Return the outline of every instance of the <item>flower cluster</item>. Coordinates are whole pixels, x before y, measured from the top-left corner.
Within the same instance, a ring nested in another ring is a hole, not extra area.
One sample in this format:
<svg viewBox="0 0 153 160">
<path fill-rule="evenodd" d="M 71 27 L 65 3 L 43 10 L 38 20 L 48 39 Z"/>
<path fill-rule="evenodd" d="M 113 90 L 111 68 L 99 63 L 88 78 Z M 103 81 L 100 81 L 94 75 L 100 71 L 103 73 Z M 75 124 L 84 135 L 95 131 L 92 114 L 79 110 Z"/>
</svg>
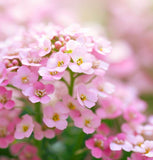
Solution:
<svg viewBox="0 0 153 160">
<path fill-rule="evenodd" d="M 5 41 L 0 43 L 0 51 L 1 55 L 0 62 L 0 142 L 0 148 L 6 148 L 10 145 L 12 154 L 22 160 L 28 159 L 34 160 L 38 160 L 37 150 L 33 145 L 39 147 L 36 143 L 44 138 L 52 139 L 72 125 L 80 129 L 86 134 L 92 134 L 92 137 L 85 141 L 86 147 L 91 150 L 92 156 L 105 160 L 118 159 L 122 156 L 122 151 L 130 152 L 134 152 L 129 160 L 142 159 L 151 159 L 153 156 L 153 141 L 150 140 L 153 133 L 153 121 L 151 117 L 146 125 L 147 119 L 143 113 L 146 108 L 146 103 L 139 99 L 138 94 L 135 88 L 116 81 L 112 83 L 109 77 L 105 73 L 109 66 L 107 57 L 111 52 L 111 47 L 110 42 L 103 37 L 92 36 L 87 29 L 82 28 L 77 25 L 73 25 L 66 28 L 50 24 L 46 26 L 39 25 L 23 31 Z M 30 111 L 25 111 L 30 105 Z M 19 140 L 26 141 L 21 143 L 18 142 Z"/>
</svg>

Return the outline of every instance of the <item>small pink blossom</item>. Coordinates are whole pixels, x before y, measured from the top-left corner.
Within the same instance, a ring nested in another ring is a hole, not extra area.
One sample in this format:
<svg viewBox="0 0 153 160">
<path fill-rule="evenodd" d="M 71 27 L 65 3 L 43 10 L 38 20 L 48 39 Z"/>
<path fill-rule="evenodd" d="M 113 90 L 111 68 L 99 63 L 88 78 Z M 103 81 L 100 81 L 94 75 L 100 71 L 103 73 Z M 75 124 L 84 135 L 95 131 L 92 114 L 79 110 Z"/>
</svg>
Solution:
<svg viewBox="0 0 153 160">
<path fill-rule="evenodd" d="M 38 74 L 31 71 L 28 67 L 24 66 L 23 66 L 19 68 L 16 75 L 14 76 L 13 77 L 11 81 L 12 84 L 16 87 L 21 89 L 25 89 L 28 88 L 28 87 L 36 82 L 38 78 Z"/>
<path fill-rule="evenodd" d="M 84 106 L 88 108 L 90 108 L 94 106 L 98 99 L 97 94 L 91 90 L 87 89 L 85 85 L 84 84 L 80 84 L 77 88 L 77 98 L 79 102 L 82 106 Z"/>
<path fill-rule="evenodd" d="M 87 53 L 86 49 L 83 47 L 78 47 L 78 49 L 77 47 L 71 55 L 73 61 L 74 62 L 69 64 L 69 68 L 74 72 L 89 74 L 91 74 L 95 71 L 92 69 L 92 65 L 93 57 L 92 55 Z"/>
<path fill-rule="evenodd" d="M 127 141 L 126 138 L 125 134 L 121 133 L 119 134 L 115 137 L 113 139 L 111 143 L 110 144 L 110 149 L 114 151 L 118 151 L 123 149 L 124 150 L 128 152 L 130 152 L 133 148 L 132 144 Z"/>
<path fill-rule="evenodd" d="M 141 123 L 145 122 L 146 118 L 143 114 L 136 110 L 133 105 L 131 106 L 130 106 L 124 110 L 123 115 L 123 116 L 125 120 L 130 121 L 137 123 Z"/>
<path fill-rule="evenodd" d="M 99 102 L 101 106 L 101 107 L 96 110 L 97 115 L 102 118 L 107 118 L 112 119 L 117 117 L 121 115 L 122 113 L 122 105 L 123 105 L 119 98 L 108 96 L 110 97 L 103 98 L 105 99 L 100 99 L 100 102 Z"/>
<path fill-rule="evenodd" d="M 52 129 L 48 127 L 44 124 L 40 125 L 39 123 L 35 122 L 34 125 L 35 125 L 34 130 L 34 135 L 35 139 L 40 140 L 41 140 L 45 137 L 50 139 L 54 137 L 55 135 L 55 131 Z"/>
<path fill-rule="evenodd" d="M 56 103 L 54 107 L 49 107 L 51 106 L 45 107 L 44 112 L 43 121 L 46 125 L 47 126 L 50 128 L 56 127 L 58 129 L 63 130 L 67 127 L 67 123 L 68 124 L 66 120 L 68 117 L 68 112 L 69 112 L 67 108 L 64 106 L 62 102 L 57 102 L 59 103 Z"/>
<path fill-rule="evenodd" d="M 112 48 L 110 44 L 110 42 L 103 38 L 100 38 L 95 40 L 95 45 L 93 50 L 93 54 L 98 58 L 103 58 L 105 54 L 106 55 L 108 54 L 111 53 Z"/>
<path fill-rule="evenodd" d="M 37 155 L 37 149 L 36 147 L 26 143 L 15 143 L 17 144 L 13 144 L 11 147 L 11 153 L 14 155 L 19 156 L 17 157 L 21 160 L 40 160 L 40 159 Z"/>
<path fill-rule="evenodd" d="M 72 97 L 68 95 L 67 95 L 63 97 L 63 103 L 69 110 L 69 114 L 73 120 L 73 117 L 77 117 L 81 115 L 81 111 L 84 109 L 82 107 L 79 103 L 79 102 Z"/>
<path fill-rule="evenodd" d="M 15 124 L 13 120 L 11 121 L 6 117 L 0 117 L 0 148 L 7 148 L 9 144 L 13 142 L 14 140 L 14 135 L 13 137 L 15 126 Z"/>
<path fill-rule="evenodd" d="M 36 82 L 34 85 L 22 91 L 24 95 L 29 97 L 29 100 L 33 103 L 39 102 L 44 103 L 44 104 L 49 102 L 50 101 L 50 97 L 48 95 L 54 92 L 54 86 L 52 84 L 44 85 L 44 84 L 40 82 Z"/>
<path fill-rule="evenodd" d="M 77 127 L 82 128 L 85 133 L 90 134 L 94 132 L 100 125 L 100 121 L 101 121 L 99 117 L 94 114 L 91 110 L 86 109 L 81 112 L 81 116 L 79 117 L 74 117 L 73 119 L 74 121 L 74 125 Z"/>
<path fill-rule="evenodd" d="M 30 137 L 31 133 L 32 134 L 34 126 L 33 122 L 32 117 L 26 114 L 26 115 L 23 116 L 21 122 L 18 123 L 16 127 L 15 135 L 14 135 L 16 139 L 22 139 L 26 137 L 26 138 Z"/>
<path fill-rule="evenodd" d="M 9 91 L 5 89 L 7 88 L 0 86 L 0 109 L 4 108 L 9 109 L 13 108 L 15 106 L 15 102 L 12 100 L 11 99 L 12 95 L 12 91 Z"/>
<path fill-rule="evenodd" d="M 86 140 L 85 144 L 87 148 L 91 149 L 91 152 L 92 156 L 96 157 L 97 158 L 103 158 L 104 156 L 104 150 L 108 147 L 108 143 L 106 137 L 103 137 L 105 136 L 99 134 L 95 134 L 91 139 Z"/>
<path fill-rule="evenodd" d="M 142 153 L 144 156 L 149 157 L 153 157 L 153 141 L 149 140 L 151 141 L 147 140 L 145 142 L 144 140 L 144 144 L 143 142 L 140 146 L 136 146 L 134 149 L 135 152 Z"/>
</svg>

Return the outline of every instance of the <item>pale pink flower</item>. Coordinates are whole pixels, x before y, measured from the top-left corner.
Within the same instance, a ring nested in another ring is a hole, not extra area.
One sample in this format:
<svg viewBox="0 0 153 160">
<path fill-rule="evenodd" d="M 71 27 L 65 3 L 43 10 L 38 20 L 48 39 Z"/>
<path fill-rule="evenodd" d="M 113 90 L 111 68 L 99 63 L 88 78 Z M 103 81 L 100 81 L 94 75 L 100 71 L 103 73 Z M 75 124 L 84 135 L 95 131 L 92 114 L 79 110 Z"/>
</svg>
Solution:
<svg viewBox="0 0 153 160">
<path fill-rule="evenodd" d="M 56 127 L 58 129 L 63 130 L 67 127 L 67 123 L 68 124 L 66 120 L 68 117 L 68 112 L 69 112 L 67 108 L 64 106 L 62 102 L 57 102 L 59 103 L 56 103 L 54 107 L 50 107 L 50 106 L 44 108 L 44 112 L 43 121 L 46 125 L 47 126 L 50 128 Z"/>
<path fill-rule="evenodd" d="M 28 160 L 26 159 L 31 160 L 40 160 L 40 159 L 37 155 L 37 148 L 34 146 L 28 144 L 28 145 L 25 146 L 20 153 L 18 157 L 19 157 L 20 160 Z"/>
<path fill-rule="evenodd" d="M 95 39 L 95 46 L 94 44 L 93 54 L 98 58 L 102 58 L 106 55 L 110 53 L 111 53 L 112 48 L 110 44 L 112 44 L 110 42 L 103 38 L 98 38 L 100 39 Z"/>
<path fill-rule="evenodd" d="M 97 115 L 96 115 L 90 110 L 86 109 L 81 112 L 81 116 L 79 117 L 75 117 L 73 118 L 74 122 L 74 125 L 77 127 L 82 128 L 85 133 L 90 134 L 94 132 L 100 125 L 101 120 L 100 119 Z"/>
<path fill-rule="evenodd" d="M 97 130 L 97 133 L 102 134 L 104 136 L 108 136 L 111 132 L 110 128 L 104 123 L 100 123 L 102 124 L 97 128 L 96 132 Z"/>
<path fill-rule="evenodd" d="M 31 133 L 32 134 L 34 126 L 33 122 L 32 117 L 26 114 L 26 115 L 23 116 L 21 121 L 17 124 L 15 134 L 14 135 L 16 139 L 22 139 L 26 137 L 26 138 L 30 137 Z"/>
<path fill-rule="evenodd" d="M 26 143 L 15 143 L 17 144 L 13 144 L 11 147 L 11 153 L 14 155 L 19 156 L 17 157 L 21 160 L 40 160 L 40 159 L 37 155 L 37 149 L 36 147 Z"/>
<path fill-rule="evenodd" d="M 70 61 L 70 56 L 61 52 L 56 52 L 56 53 L 52 55 L 49 59 L 47 63 L 47 68 L 52 69 L 58 72 L 61 72 L 65 71 L 65 70 L 67 67 Z"/>
<path fill-rule="evenodd" d="M 29 87 L 26 89 L 22 91 L 24 95 L 29 97 L 29 100 L 33 103 L 39 102 L 44 103 L 44 104 L 49 102 L 50 101 L 50 97 L 48 95 L 54 92 L 54 86 L 51 84 L 44 85 L 44 84 L 40 82 L 36 82 L 33 86 Z"/>
<path fill-rule="evenodd" d="M 7 118 L 9 117 L 1 117 L 0 120 L 0 148 L 7 148 L 9 144 L 13 142 L 14 140 L 14 135 L 13 137 L 15 126 L 15 124 L 13 120 L 11 121 Z"/>
<path fill-rule="evenodd" d="M 103 97 L 107 97 L 107 96 L 112 94 L 113 92 L 114 94 L 115 88 L 115 87 L 112 83 L 108 82 L 101 77 L 96 77 L 92 82 L 93 87 L 94 85 L 93 91 L 94 89 L 96 93 L 97 91 L 98 96 Z"/>
<path fill-rule="evenodd" d="M 77 47 L 71 55 L 70 55 L 73 61 L 74 62 L 69 64 L 69 68 L 74 72 L 89 74 L 92 74 L 94 71 L 92 67 L 93 55 L 89 54 L 84 47 L 78 47 L 78 49 Z"/>
<path fill-rule="evenodd" d="M 72 97 L 68 95 L 67 95 L 63 97 L 63 104 L 68 108 L 69 112 L 69 114 L 73 120 L 73 117 L 77 117 L 81 115 L 81 111 L 83 111 L 83 108 L 82 107 L 77 100 L 76 100 Z"/>
<path fill-rule="evenodd" d="M 100 134 L 95 134 L 93 137 L 85 141 L 85 143 L 86 147 L 90 149 L 91 151 L 92 156 L 96 157 L 97 158 L 103 158 L 105 154 L 104 151 L 108 146 L 107 138 Z"/>
<path fill-rule="evenodd" d="M 145 140 L 147 141 L 143 141 L 145 142 L 143 143 L 139 146 L 135 146 L 134 150 L 135 152 L 142 153 L 144 156 L 149 157 L 153 157 L 153 141 Z"/>
<path fill-rule="evenodd" d="M 127 158 L 127 160 L 153 160 L 153 158 L 147 157 L 140 153 L 132 153 L 130 158 Z"/>
<path fill-rule="evenodd" d="M 25 89 L 28 88 L 28 87 L 36 82 L 38 78 L 38 74 L 31 71 L 28 67 L 24 66 L 22 66 L 17 70 L 17 74 L 10 80 L 12 84 L 16 87 L 21 89 Z"/>
<path fill-rule="evenodd" d="M 93 107 L 97 101 L 98 100 L 97 93 L 89 89 L 88 90 L 84 84 L 80 84 L 79 86 L 78 84 L 77 91 L 77 98 L 79 102 L 81 105 L 86 107 L 89 108 Z"/>
<path fill-rule="evenodd" d="M 53 138 L 55 135 L 55 131 L 52 129 L 48 127 L 44 124 L 40 125 L 39 123 L 35 122 L 34 125 L 35 125 L 34 130 L 34 135 L 35 139 L 40 140 L 41 140 L 45 137 L 49 139 Z"/>
<path fill-rule="evenodd" d="M 105 99 L 100 99 L 99 105 L 100 103 L 101 107 L 96 110 L 97 115 L 102 118 L 105 119 L 103 118 L 107 118 L 112 119 L 117 117 L 121 115 L 122 113 L 122 105 L 123 105 L 119 98 L 108 96 L 110 97 L 103 98 Z"/>
<path fill-rule="evenodd" d="M 33 66 L 37 67 L 41 66 L 42 62 L 43 64 L 45 59 L 42 59 L 42 57 L 40 57 L 37 50 L 27 49 L 21 52 L 20 53 L 21 61 L 23 65 L 29 66 Z"/>
<path fill-rule="evenodd" d="M 124 119 L 128 121 L 131 121 L 137 123 L 141 123 L 145 122 L 146 118 L 143 114 L 136 110 L 136 107 L 135 109 L 133 105 L 131 106 L 130 106 L 124 110 L 123 115 Z"/>
<path fill-rule="evenodd" d="M 12 91 L 9 91 L 5 89 L 7 88 L 0 86 L 0 109 L 4 108 L 9 109 L 13 108 L 15 106 L 15 102 L 12 100 L 11 99 L 12 95 Z"/>
<path fill-rule="evenodd" d="M 114 151 L 118 151 L 123 149 L 124 150 L 128 152 L 130 152 L 133 148 L 132 144 L 127 141 L 126 138 L 125 134 L 121 133 L 115 136 L 110 144 L 110 149 Z"/>
<path fill-rule="evenodd" d="M 47 55 L 49 52 L 50 54 L 51 48 L 51 42 L 49 38 L 47 38 L 44 36 L 45 37 L 41 37 L 38 41 L 38 44 L 39 48 L 38 46 L 39 52 L 39 54 L 41 57 Z"/>
<path fill-rule="evenodd" d="M 39 74 L 41 75 L 44 80 L 49 80 L 47 81 L 54 80 L 59 80 L 63 77 L 64 73 L 64 70 L 63 72 L 59 72 L 54 69 L 51 69 L 47 67 L 41 67 L 39 70 Z"/>
</svg>

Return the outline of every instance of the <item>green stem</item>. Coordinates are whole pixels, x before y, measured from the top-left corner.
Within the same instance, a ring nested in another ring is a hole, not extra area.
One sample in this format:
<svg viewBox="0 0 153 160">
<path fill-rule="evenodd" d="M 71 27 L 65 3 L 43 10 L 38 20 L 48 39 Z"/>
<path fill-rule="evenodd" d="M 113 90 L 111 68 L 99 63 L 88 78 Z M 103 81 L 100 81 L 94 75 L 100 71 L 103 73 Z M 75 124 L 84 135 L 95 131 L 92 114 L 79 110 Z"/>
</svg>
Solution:
<svg viewBox="0 0 153 160">
<path fill-rule="evenodd" d="M 35 120 L 39 123 L 41 124 L 42 122 L 42 115 L 43 117 L 42 113 L 41 104 L 42 103 L 38 102 L 34 104 L 35 106 L 34 105 L 35 109 Z M 43 140 L 39 141 L 35 139 L 34 140 L 35 146 L 36 146 L 38 150 L 38 154 L 41 159 L 42 157 L 42 141 Z"/>
<path fill-rule="evenodd" d="M 39 102 L 37 103 L 35 103 L 35 120 L 39 123 L 43 122 L 42 121 L 42 116 L 41 103 Z"/>
<path fill-rule="evenodd" d="M 69 95 L 72 96 L 73 96 L 73 90 L 75 78 L 74 77 L 74 73 L 70 70 L 69 69 L 70 77 L 70 84 L 68 88 L 69 92 Z"/>
</svg>

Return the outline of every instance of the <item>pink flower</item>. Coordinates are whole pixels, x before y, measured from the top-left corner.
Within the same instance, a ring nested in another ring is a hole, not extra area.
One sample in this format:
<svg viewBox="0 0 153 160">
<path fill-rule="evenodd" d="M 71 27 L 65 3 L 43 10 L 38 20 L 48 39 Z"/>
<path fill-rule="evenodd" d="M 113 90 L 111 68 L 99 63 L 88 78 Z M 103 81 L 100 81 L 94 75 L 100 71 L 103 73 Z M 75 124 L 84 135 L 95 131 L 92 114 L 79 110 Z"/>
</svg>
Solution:
<svg viewBox="0 0 153 160">
<path fill-rule="evenodd" d="M 103 98 L 105 99 L 100 99 L 100 102 L 101 108 L 98 108 L 96 111 L 97 115 L 102 118 L 105 119 L 103 118 L 107 118 L 112 119 L 117 117 L 121 115 L 122 113 L 122 105 L 123 105 L 119 99 L 118 98 L 109 96 L 110 97 Z"/>
<path fill-rule="evenodd" d="M 80 84 L 77 88 L 77 98 L 79 102 L 82 106 L 87 106 L 85 107 L 90 108 L 94 106 L 98 99 L 97 94 L 91 90 L 87 89 L 85 85 L 84 84 Z"/>
<path fill-rule="evenodd" d="M 29 49 L 26 49 L 20 52 L 21 61 L 23 65 L 29 66 L 33 66 L 37 67 L 41 66 L 42 62 L 43 64 L 44 59 L 41 58 L 43 57 L 40 57 L 37 50 L 33 50 L 28 48 Z"/>
<path fill-rule="evenodd" d="M 129 160 L 153 160 L 153 158 L 146 157 L 143 155 L 139 153 L 132 153 L 130 158 L 126 159 Z"/>
<path fill-rule="evenodd" d="M 37 149 L 36 147 L 26 143 L 16 143 L 15 145 L 14 143 L 11 147 L 11 153 L 14 155 L 19 156 L 17 157 L 21 160 L 40 160 L 38 156 L 37 155 Z"/>
<path fill-rule="evenodd" d="M 124 150 L 128 152 L 130 152 L 133 148 L 132 144 L 127 141 L 126 138 L 125 134 L 121 133 L 119 134 L 115 137 L 113 139 L 111 143 L 110 144 L 110 149 L 114 151 L 118 151 L 123 149 Z"/>
<path fill-rule="evenodd" d="M 38 75 L 36 73 L 32 72 L 31 71 L 28 67 L 24 66 L 21 66 L 18 70 L 16 75 L 12 78 L 11 82 L 15 87 L 23 89 L 29 88 L 28 87 L 36 82 L 38 78 Z"/>
<path fill-rule="evenodd" d="M 97 133 L 102 134 L 104 136 L 108 136 L 111 132 L 110 128 L 104 123 L 100 123 L 102 124 L 97 128 Z"/>
<path fill-rule="evenodd" d="M 110 44 L 110 42 L 103 38 L 98 38 L 100 39 L 96 39 L 95 42 L 94 49 L 93 50 L 93 54 L 98 58 L 102 58 L 106 55 L 110 53 L 111 53 L 112 48 Z"/>
<path fill-rule="evenodd" d="M 123 115 L 124 119 L 128 121 L 131 121 L 137 123 L 141 123 L 145 122 L 146 118 L 143 114 L 136 110 L 136 107 L 135 109 L 133 105 L 131 106 L 130 106 L 124 110 Z"/>
<path fill-rule="evenodd" d="M 23 116 L 21 122 L 18 123 L 16 127 L 15 135 L 14 135 L 16 139 L 22 139 L 26 137 L 29 138 L 27 137 L 31 137 L 30 136 L 33 131 L 34 126 L 33 121 L 31 117 L 32 116 L 30 116 L 26 114 L 26 115 Z"/>
<path fill-rule="evenodd" d="M 94 132 L 100 125 L 101 120 L 100 119 L 99 117 L 94 114 L 91 110 L 86 109 L 81 112 L 81 116 L 79 117 L 75 117 L 73 118 L 74 122 L 74 125 L 77 127 L 82 128 L 85 133 L 90 134 Z"/>
<path fill-rule="evenodd" d="M 37 148 L 34 146 L 30 145 L 26 145 L 21 151 L 18 157 L 19 157 L 20 160 L 28 160 L 26 159 L 31 160 L 40 160 L 40 159 L 37 155 Z"/>
<path fill-rule="evenodd" d="M 40 125 L 39 123 L 35 122 L 34 125 L 35 125 L 34 130 L 34 135 L 35 139 L 40 140 L 41 140 L 45 137 L 50 139 L 54 137 L 55 135 L 55 131 L 52 129 L 48 127 L 44 124 Z"/>
<path fill-rule="evenodd" d="M 14 121 L 8 121 L 10 120 L 6 117 L 0 117 L 0 148 L 7 148 L 9 144 L 13 142 L 14 140 L 14 135 L 13 137 L 15 126 L 15 125 Z"/>
<path fill-rule="evenodd" d="M 3 107 L 7 109 L 10 109 L 14 107 L 15 103 L 12 99 L 11 101 L 12 94 L 12 91 L 5 90 L 7 89 L 1 86 L 0 87 L 0 109 L 4 108 Z"/>
<path fill-rule="evenodd" d="M 47 68 L 52 69 L 58 72 L 62 72 L 65 71 L 65 70 L 67 67 L 70 61 L 70 56 L 64 53 L 60 52 L 56 52 L 56 53 L 52 55 L 49 59 L 47 63 Z"/>
<path fill-rule="evenodd" d="M 135 152 L 142 153 L 144 156 L 149 157 L 153 157 L 153 141 L 145 140 L 147 141 L 143 141 L 145 142 L 139 146 L 136 146 L 134 149 Z"/>
<path fill-rule="evenodd" d="M 52 84 L 44 85 L 44 84 L 40 82 L 36 82 L 34 85 L 22 91 L 24 95 L 29 97 L 29 100 L 33 103 L 39 102 L 44 103 L 44 104 L 49 102 L 50 101 L 50 97 L 47 95 L 53 93 L 54 91 L 54 86 Z"/>
<path fill-rule="evenodd" d="M 51 69 L 47 67 L 41 67 L 39 70 L 39 74 L 41 75 L 43 79 L 48 81 L 53 80 L 59 80 L 63 77 L 64 73 L 64 70 L 63 72 L 59 72 L 54 69 Z"/>
<path fill-rule="evenodd" d="M 51 106 L 45 107 L 44 112 L 43 121 L 46 125 L 47 126 L 50 128 L 56 127 L 58 129 L 63 130 L 67 127 L 67 123 L 66 119 L 68 118 L 68 112 L 69 112 L 67 108 L 64 106 L 62 102 L 58 102 L 54 107 L 49 107 Z"/>
<path fill-rule="evenodd" d="M 63 104 L 67 107 L 69 111 L 69 114 L 73 120 L 74 117 L 77 117 L 81 115 L 81 111 L 83 111 L 83 108 L 82 107 L 77 100 L 76 100 L 72 97 L 68 95 L 67 95 L 63 97 Z"/>
<path fill-rule="evenodd" d="M 51 42 L 49 38 L 45 37 L 41 37 L 41 39 L 39 36 L 38 45 L 39 46 L 38 49 L 40 49 L 39 52 L 39 56 L 42 56 L 40 57 L 47 55 L 49 52 L 50 54 L 51 48 Z"/>
<path fill-rule="evenodd" d="M 96 157 L 97 158 L 103 158 L 104 156 L 104 150 L 108 147 L 108 143 L 106 137 L 103 137 L 105 136 L 99 134 L 95 134 L 91 139 L 86 140 L 85 144 L 87 148 L 91 149 L 91 152 L 92 156 Z"/>
<path fill-rule="evenodd" d="M 94 89 L 96 93 L 97 91 L 98 96 L 103 97 L 107 97 L 107 96 L 112 94 L 112 92 L 113 94 L 115 90 L 115 86 L 109 82 L 105 81 L 107 80 L 102 79 L 102 77 L 97 77 L 92 81 L 93 87 L 94 85 L 93 91 Z"/>
<path fill-rule="evenodd" d="M 92 69 L 92 65 L 93 57 L 91 54 L 87 53 L 86 49 L 83 47 L 78 47 L 78 49 L 77 47 L 71 55 L 73 61 L 74 62 L 69 64 L 69 68 L 74 72 L 89 74 L 91 74 L 95 71 Z"/>
</svg>

